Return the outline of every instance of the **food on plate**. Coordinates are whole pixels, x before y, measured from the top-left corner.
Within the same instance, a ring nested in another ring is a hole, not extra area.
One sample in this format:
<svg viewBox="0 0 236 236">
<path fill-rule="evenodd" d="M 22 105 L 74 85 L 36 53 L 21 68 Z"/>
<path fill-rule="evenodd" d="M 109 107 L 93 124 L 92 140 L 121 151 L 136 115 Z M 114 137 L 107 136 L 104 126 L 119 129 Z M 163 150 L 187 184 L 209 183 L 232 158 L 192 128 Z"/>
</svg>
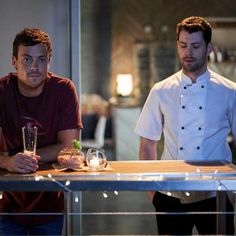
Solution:
<svg viewBox="0 0 236 236">
<path fill-rule="evenodd" d="M 85 161 L 85 157 L 83 152 L 81 151 L 82 147 L 79 140 L 73 140 L 72 143 L 72 148 L 66 148 L 60 151 L 57 158 L 58 162 L 62 167 L 69 168 L 78 168 L 84 165 Z"/>
</svg>

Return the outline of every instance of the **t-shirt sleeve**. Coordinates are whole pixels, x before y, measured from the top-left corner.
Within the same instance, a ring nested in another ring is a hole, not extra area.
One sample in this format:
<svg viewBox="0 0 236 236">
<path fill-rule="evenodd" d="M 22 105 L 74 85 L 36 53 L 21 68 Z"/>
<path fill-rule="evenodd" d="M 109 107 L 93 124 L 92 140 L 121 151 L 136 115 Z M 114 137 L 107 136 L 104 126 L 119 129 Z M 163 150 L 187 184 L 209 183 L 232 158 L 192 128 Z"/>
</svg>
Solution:
<svg viewBox="0 0 236 236">
<path fill-rule="evenodd" d="M 163 117 L 160 108 L 159 100 L 158 98 L 157 91 L 153 88 L 149 94 L 149 95 L 143 107 L 135 128 L 135 133 L 142 137 L 147 138 L 151 140 L 160 140 L 162 132 L 163 121 Z"/>
<path fill-rule="evenodd" d="M 68 80 L 65 86 L 63 86 L 62 93 L 60 97 L 60 104 L 58 122 L 58 129 L 59 131 L 63 130 L 80 128 L 84 127 L 82 126 L 81 115 L 79 109 L 79 102 L 78 97 L 75 86 L 74 85 L 72 81 Z"/>
</svg>

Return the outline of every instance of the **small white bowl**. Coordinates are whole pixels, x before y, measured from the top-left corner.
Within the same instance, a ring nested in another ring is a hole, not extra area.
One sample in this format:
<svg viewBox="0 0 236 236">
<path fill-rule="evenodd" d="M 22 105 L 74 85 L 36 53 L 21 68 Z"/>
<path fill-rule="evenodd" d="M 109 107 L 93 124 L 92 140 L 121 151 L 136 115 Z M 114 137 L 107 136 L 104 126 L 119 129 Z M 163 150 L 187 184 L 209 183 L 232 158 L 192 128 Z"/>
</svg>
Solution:
<svg viewBox="0 0 236 236">
<path fill-rule="evenodd" d="M 91 148 L 89 148 L 86 157 L 86 163 L 89 168 L 90 171 L 97 171 L 101 170 L 105 168 L 107 162 L 107 158 L 104 153 L 97 149 Z"/>
</svg>

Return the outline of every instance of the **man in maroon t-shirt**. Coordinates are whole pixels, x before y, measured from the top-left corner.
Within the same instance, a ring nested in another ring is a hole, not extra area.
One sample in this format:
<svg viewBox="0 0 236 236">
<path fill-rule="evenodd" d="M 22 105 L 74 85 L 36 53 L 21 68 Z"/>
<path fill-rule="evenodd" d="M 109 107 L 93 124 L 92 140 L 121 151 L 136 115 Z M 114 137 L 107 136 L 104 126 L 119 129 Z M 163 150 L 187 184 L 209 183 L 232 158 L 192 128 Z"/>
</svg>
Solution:
<svg viewBox="0 0 236 236">
<path fill-rule="evenodd" d="M 72 139 L 79 139 L 79 131 L 82 126 L 80 118 L 78 100 L 75 88 L 72 82 L 68 79 L 60 77 L 48 72 L 52 51 L 50 39 L 46 33 L 38 29 L 25 29 L 16 35 L 13 45 L 13 50 L 12 63 L 18 73 L 11 73 L 0 80 L 0 167 L 11 172 L 24 173 L 22 174 L 35 172 L 39 167 L 39 161 L 48 163 L 56 160 L 58 152 L 65 147 L 70 147 Z M 43 215 L 43 213 L 63 213 L 63 192 L 3 192 L 3 196 L 0 202 L 0 212 L 12 213 L 7 217 L 1 217 L 0 222 L 0 235 L 60 235 L 62 232 L 63 220 L 63 216 L 59 214 L 48 214 Z M 37 154 L 33 156 L 23 153 L 22 130 L 22 126 L 38 126 Z M 42 213 L 38 216 L 28 216 L 24 213 Z M 17 217 L 14 213 L 22 213 Z"/>
</svg>

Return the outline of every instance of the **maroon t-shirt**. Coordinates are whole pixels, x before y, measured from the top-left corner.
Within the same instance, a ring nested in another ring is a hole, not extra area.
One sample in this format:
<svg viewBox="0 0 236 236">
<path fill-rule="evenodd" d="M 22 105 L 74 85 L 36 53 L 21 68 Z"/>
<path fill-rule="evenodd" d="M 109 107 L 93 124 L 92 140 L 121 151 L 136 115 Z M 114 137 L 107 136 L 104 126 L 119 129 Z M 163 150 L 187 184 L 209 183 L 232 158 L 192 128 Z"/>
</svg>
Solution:
<svg viewBox="0 0 236 236">
<path fill-rule="evenodd" d="M 11 73 L 7 76 L 0 79 L 0 127 L 2 127 L 5 145 L 0 146 L 0 150 L 12 154 L 23 150 L 22 136 L 22 132 L 21 128 L 26 125 L 38 126 L 37 148 L 39 148 L 57 143 L 57 132 L 62 130 L 73 129 L 82 127 L 79 111 L 78 99 L 74 85 L 71 80 L 59 77 L 49 72 L 44 87 L 43 91 L 38 97 L 25 97 L 19 93 L 16 74 Z M 64 203 L 62 192 L 3 192 L 3 197 L 0 201 L 0 211 L 13 213 L 40 212 L 62 212 Z M 17 217 L 15 216 L 10 218 L 18 223 L 27 224 L 40 224 L 48 222 L 54 216 L 47 216 L 33 217 L 21 216 Z"/>
</svg>

